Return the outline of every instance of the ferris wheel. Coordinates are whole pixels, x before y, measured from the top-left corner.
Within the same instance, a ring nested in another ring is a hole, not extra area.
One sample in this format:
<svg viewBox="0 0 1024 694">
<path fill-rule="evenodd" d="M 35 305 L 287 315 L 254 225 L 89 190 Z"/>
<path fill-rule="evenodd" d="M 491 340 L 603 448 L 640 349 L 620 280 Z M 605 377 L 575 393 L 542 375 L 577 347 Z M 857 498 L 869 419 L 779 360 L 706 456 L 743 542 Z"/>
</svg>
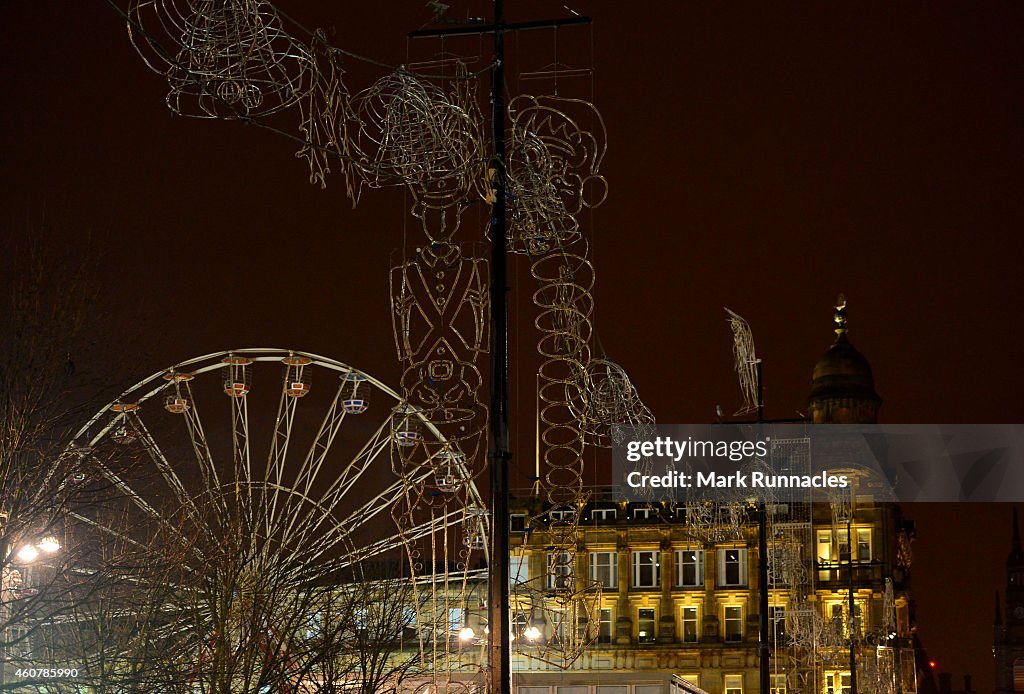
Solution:
<svg viewBox="0 0 1024 694">
<path fill-rule="evenodd" d="M 152 642 L 185 644 L 178 659 L 193 658 L 194 678 L 215 677 L 238 663 L 211 662 L 226 650 L 240 651 L 248 637 L 249 659 L 261 667 L 292 631 L 312 634 L 326 606 L 309 597 L 315 591 L 363 576 L 410 576 L 420 583 L 432 572 L 468 571 L 470 553 L 487 556 L 485 507 L 461 453 L 420 412 L 379 380 L 342 362 L 303 352 L 274 349 L 242 349 L 206 355 L 176 364 L 137 383 L 91 418 L 76 435 L 69 449 L 84 460 L 88 476 L 76 482 L 94 487 L 91 506 L 71 509 L 71 522 L 97 546 L 96 572 L 114 564 L 123 600 L 149 611 L 145 618 L 122 610 L 116 619 L 133 624 L 121 641 L 138 641 L 144 625 Z M 459 568 L 423 561 L 415 547 L 451 543 Z M 448 609 L 414 602 L 420 626 Z M 297 645 L 282 660 L 285 680 L 301 668 Z M 211 680 L 191 685 L 216 690 Z M 310 604 L 295 603 L 304 590 Z M 146 590 L 160 598 L 140 599 Z M 289 689 L 279 681 L 271 687 Z"/>
</svg>

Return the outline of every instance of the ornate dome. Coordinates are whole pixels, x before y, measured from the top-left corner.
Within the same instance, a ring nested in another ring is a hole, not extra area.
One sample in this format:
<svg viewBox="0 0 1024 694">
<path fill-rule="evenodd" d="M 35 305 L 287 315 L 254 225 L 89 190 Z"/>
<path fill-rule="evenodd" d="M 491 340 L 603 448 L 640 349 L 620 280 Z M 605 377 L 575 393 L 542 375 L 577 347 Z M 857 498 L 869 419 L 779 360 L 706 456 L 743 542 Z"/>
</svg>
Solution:
<svg viewBox="0 0 1024 694">
<path fill-rule="evenodd" d="M 845 299 L 841 294 L 835 306 L 836 340 L 814 367 L 809 403 L 813 423 L 873 423 L 877 421 L 877 412 L 882 401 L 875 390 L 871 367 L 868 361 L 848 340 L 846 324 L 847 315 Z"/>
</svg>

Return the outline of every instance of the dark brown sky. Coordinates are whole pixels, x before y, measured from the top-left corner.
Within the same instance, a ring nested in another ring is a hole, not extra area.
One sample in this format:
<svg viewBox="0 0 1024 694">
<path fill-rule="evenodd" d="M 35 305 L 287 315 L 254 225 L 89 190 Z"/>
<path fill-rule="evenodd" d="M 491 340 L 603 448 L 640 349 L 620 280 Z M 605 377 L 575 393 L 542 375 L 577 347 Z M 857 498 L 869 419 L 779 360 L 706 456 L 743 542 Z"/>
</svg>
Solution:
<svg viewBox="0 0 1024 694">
<path fill-rule="evenodd" d="M 777 4 L 589 1 L 569 4 L 596 21 L 581 39 L 561 34 L 559 60 L 585 65 L 593 36 L 594 97 L 608 128 L 609 201 L 587 220 L 598 277 L 596 323 L 609 356 L 627 367 L 641 395 L 662 422 L 707 421 L 719 402 L 730 412 L 740 401 L 731 370 L 730 337 L 721 308 L 725 304 L 749 319 L 765 369 L 769 416 L 787 417 L 804 408 L 812 366 L 831 341 L 830 304 L 839 290 L 849 296 L 851 339 L 873 363 L 886 422 L 1021 422 L 1020 233 L 1022 220 L 1023 6 L 1019 3 Z M 337 178 L 326 192 L 311 186 L 291 143 L 251 127 L 171 117 L 163 102 L 165 85 L 139 62 L 115 13 L 102 1 L 9 0 L 2 5 L 2 204 L 5 235 L 36 229 L 44 215 L 53 238 L 68 249 L 97 249 L 104 288 L 95 323 L 118 326 L 96 337 L 113 363 L 133 363 L 122 384 L 194 355 L 245 345 L 293 347 L 336 357 L 396 384 L 398 374 L 387 317 L 387 266 L 407 227 L 402 196 L 394 191 L 369 191 L 352 211 Z M 909 510 L 920 522 L 916 575 L 922 637 L 942 669 L 974 672 L 979 691 L 990 689 L 991 605 L 1009 542 L 1008 508 L 939 506 Z M 429 19 L 420 0 L 384 3 L 281 0 L 280 5 L 306 25 L 334 27 L 333 43 L 390 63 L 406 60 L 406 33 Z M 513 20 L 566 15 L 563 2 L 507 2 Z M 532 375 L 525 370 L 513 384 L 525 427 L 532 427 Z M 552 61 L 553 37 L 524 39 L 521 48 L 542 64 Z M 355 91 L 381 75 L 352 63 L 346 82 Z M 453 16 L 487 14 L 491 3 L 450 2 Z M 515 349 L 531 352 L 532 337 L 520 334 Z"/>
</svg>

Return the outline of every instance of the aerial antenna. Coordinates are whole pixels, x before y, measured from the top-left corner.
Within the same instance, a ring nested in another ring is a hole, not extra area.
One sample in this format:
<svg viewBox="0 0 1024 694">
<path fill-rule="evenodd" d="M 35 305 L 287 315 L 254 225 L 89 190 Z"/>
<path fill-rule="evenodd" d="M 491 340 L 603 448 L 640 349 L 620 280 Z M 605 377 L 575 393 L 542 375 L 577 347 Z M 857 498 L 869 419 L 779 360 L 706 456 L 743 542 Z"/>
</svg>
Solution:
<svg viewBox="0 0 1024 694">
<path fill-rule="evenodd" d="M 743 405 L 733 416 L 737 416 L 761 410 L 760 383 L 759 367 L 760 361 L 756 356 L 752 333 L 749 325 L 745 319 L 729 309 L 724 309 L 729 315 L 729 322 L 733 332 L 733 350 L 736 370 L 743 399 Z"/>
</svg>

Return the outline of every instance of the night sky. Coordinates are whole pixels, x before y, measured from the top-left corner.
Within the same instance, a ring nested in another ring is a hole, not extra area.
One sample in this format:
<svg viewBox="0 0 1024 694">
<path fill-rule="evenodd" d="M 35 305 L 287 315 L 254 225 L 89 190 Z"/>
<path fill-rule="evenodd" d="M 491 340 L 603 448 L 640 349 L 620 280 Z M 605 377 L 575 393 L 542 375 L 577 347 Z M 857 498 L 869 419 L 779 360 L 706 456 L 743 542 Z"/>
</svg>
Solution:
<svg viewBox="0 0 1024 694">
<path fill-rule="evenodd" d="M 608 130 L 608 201 L 584 220 L 597 273 L 595 324 L 607 356 L 623 365 L 660 422 L 701 422 L 740 406 L 723 305 L 749 319 L 764 367 L 768 416 L 784 418 L 805 410 L 812 366 L 832 341 L 831 305 L 840 290 L 849 298 L 850 339 L 871 361 L 888 423 L 1021 423 L 1020 245 L 1024 107 L 1021 3 L 760 3 L 588 1 L 568 6 L 594 18 L 593 28 L 560 31 L 558 61 L 588 66 L 593 42 L 593 96 Z M 81 366 L 111 373 L 115 390 L 157 370 L 199 354 L 246 346 L 291 347 L 338 358 L 397 386 L 399 372 L 387 312 L 387 273 L 393 249 L 420 233 L 400 190 L 367 191 L 353 211 L 338 177 L 323 191 L 311 184 L 293 143 L 252 126 L 173 117 L 164 104 L 165 84 L 133 52 L 120 18 L 101 0 L 8 0 L 0 6 L 3 110 L 0 130 L 4 250 L 20 235 L 40 234 L 67 253 L 95 257 L 103 284 L 92 322 L 94 347 Z M 941 670 L 973 673 L 978 692 L 991 691 L 992 592 L 1002 588 L 1010 535 L 1009 506 L 908 506 L 919 527 L 914 569 L 921 638 Z M 404 36 L 431 18 L 421 0 L 385 3 L 281 0 L 279 5 L 308 27 L 331 27 L 333 44 L 394 65 L 433 46 L 411 46 Z M 513 401 L 517 441 L 533 426 L 530 322 L 515 312 Z M 511 20 L 567 16 L 562 0 L 507 3 Z M 555 37 L 550 33 L 509 43 L 540 65 L 554 61 Z M 367 86 L 383 72 L 351 61 L 345 81 L 353 92 Z M 490 14 L 490 3 L 450 1 L 452 18 Z M 533 285 L 515 281 L 512 292 L 527 300 Z M 484 210 L 468 214 L 463 224 L 483 224 Z M 512 93 L 534 88 L 511 80 Z"/>
</svg>

